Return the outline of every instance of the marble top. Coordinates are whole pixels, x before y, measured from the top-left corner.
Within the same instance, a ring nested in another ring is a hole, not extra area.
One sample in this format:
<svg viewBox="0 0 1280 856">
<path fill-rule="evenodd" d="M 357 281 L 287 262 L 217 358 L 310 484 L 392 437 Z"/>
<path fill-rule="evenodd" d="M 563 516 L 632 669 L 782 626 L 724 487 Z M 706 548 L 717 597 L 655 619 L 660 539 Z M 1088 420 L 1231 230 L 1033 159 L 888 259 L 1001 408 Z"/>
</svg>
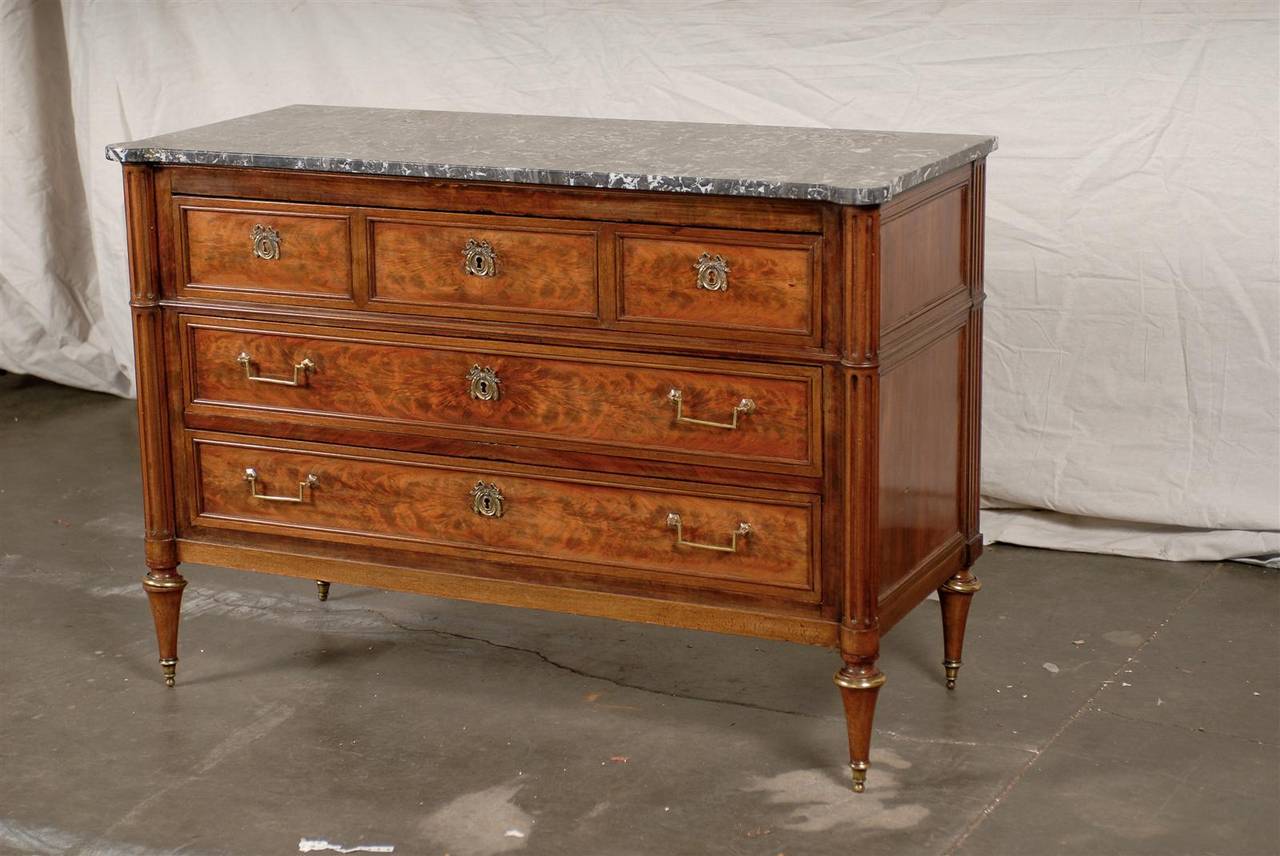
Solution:
<svg viewBox="0 0 1280 856">
<path fill-rule="evenodd" d="M 947 171 L 984 156 L 997 147 L 992 136 L 720 124 L 688 123 L 305 105 L 294 105 L 196 128 L 107 147 L 107 158 L 129 163 L 192 164 L 493 181 L 515 183 L 817 200 L 860 205 L 877 204 Z"/>
</svg>

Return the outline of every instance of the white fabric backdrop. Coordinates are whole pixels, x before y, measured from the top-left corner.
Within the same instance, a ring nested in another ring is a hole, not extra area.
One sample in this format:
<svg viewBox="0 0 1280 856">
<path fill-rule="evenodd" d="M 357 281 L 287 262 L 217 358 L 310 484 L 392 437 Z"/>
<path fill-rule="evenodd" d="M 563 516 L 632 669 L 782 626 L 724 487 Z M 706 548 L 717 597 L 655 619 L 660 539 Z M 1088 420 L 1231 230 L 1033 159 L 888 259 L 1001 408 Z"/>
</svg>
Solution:
<svg viewBox="0 0 1280 856">
<path fill-rule="evenodd" d="M 996 133 L 1002 142 L 989 167 L 984 464 L 984 491 L 992 504 L 1069 512 L 1071 519 L 1004 511 L 985 521 L 990 532 L 1024 544 L 1203 559 L 1280 550 L 1280 318 L 1277 3 L 1008 0 L 1004 2 L 304 2 L 0 2 L 4 168 L 0 173 L 0 367 L 118 394 L 130 394 L 131 353 L 119 166 L 103 159 L 103 145 L 298 102 L 615 117 Z"/>
</svg>

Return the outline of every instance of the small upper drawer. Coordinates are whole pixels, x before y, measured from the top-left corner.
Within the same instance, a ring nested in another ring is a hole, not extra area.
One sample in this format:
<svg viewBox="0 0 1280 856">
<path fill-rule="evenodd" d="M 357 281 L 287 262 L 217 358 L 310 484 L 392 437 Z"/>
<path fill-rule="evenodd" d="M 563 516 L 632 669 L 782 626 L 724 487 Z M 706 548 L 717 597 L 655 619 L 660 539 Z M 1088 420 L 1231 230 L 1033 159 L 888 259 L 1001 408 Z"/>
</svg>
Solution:
<svg viewBox="0 0 1280 856">
<path fill-rule="evenodd" d="M 597 317 L 597 231 L 589 224 L 521 218 L 439 214 L 410 215 L 396 214 L 368 216 L 371 267 L 370 308 L 402 312 L 524 319 L 531 315 L 593 318 Z"/>
<path fill-rule="evenodd" d="M 343 208 L 205 199 L 175 198 L 180 247 L 180 292 L 229 292 L 231 296 L 252 296 L 254 300 L 299 299 L 337 300 L 348 305 L 352 297 L 351 213 Z"/>
<path fill-rule="evenodd" d="M 819 305 L 820 261 L 819 236 L 709 230 L 656 228 L 643 230 L 622 229 L 616 234 L 619 275 L 618 317 L 622 326 L 661 332 L 672 331 L 701 336 L 769 341 L 817 338 Z"/>
</svg>

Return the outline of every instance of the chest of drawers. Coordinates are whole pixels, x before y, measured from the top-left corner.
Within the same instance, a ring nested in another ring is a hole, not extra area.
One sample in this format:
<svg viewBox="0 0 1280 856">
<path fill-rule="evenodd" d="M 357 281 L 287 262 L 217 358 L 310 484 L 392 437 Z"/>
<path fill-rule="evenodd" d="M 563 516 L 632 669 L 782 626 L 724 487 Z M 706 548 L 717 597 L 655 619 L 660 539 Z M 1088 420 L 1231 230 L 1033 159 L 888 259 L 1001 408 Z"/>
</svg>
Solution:
<svg viewBox="0 0 1280 856">
<path fill-rule="evenodd" d="M 981 540 L 977 528 L 984 166 L 993 138 L 306 107 L 293 107 L 107 149 L 124 167 L 145 507 L 148 592 L 166 683 L 175 683 L 183 561 L 315 579 L 323 600 L 333 582 L 832 646 L 844 662 L 834 678 L 846 706 L 854 790 L 864 788 L 877 692 L 880 636 L 932 591 L 941 595 L 946 685 L 954 687 Z"/>
</svg>

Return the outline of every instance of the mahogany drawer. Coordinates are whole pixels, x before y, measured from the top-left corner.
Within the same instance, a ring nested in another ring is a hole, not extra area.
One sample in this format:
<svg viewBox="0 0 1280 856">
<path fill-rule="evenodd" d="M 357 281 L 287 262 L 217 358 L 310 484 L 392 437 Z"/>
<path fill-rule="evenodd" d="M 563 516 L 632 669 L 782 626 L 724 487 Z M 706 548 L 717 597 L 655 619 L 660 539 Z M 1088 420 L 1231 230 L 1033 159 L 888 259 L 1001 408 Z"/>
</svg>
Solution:
<svg viewBox="0 0 1280 856">
<path fill-rule="evenodd" d="M 258 301 L 336 301 L 349 306 L 353 300 L 352 211 L 334 206 L 315 206 L 231 200 L 207 200 L 176 197 L 174 202 L 179 244 L 179 293 L 251 299 Z"/>
<path fill-rule="evenodd" d="M 530 316 L 561 316 L 596 319 L 598 313 L 596 232 L 592 223 L 474 215 L 389 213 L 369 214 L 367 232 L 370 250 L 370 308 L 395 311 L 498 317 L 525 321 Z"/>
<path fill-rule="evenodd" d="M 720 338 L 775 340 L 814 339 L 819 324 L 820 236 L 721 230 L 650 228 L 642 230 L 622 229 L 615 234 L 618 275 L 618 318 L 621 326 Z"/>
<path fill-rule="evenodd" d="M 561 569 L 656 579 L 731 590 L 766 590 L 780 597 L 817 601 L 818 497 L 695 485 L 639 485 L 588 474 L 529 468 L 477 466 L 469 462 L 311 444 L 288 444 L 267 439 L 191 436 L 193 524 L 428 551 L 475 552 Z"/>
<path fill-rule="evenodd" d="M 230 412 L 254 411 L 287 414 L 290 421 L 353 418 L 379 427 L 428 432 L 450 431 L 500 442 L 573 447 L 612 455 L 700 462 L 729 467 L 815 473 L 819 470 L 820 370 L 814 367 L 702 360 L 442 338 L 182 316 L 180 333 L 186 365 L 188 409 Z"/>
</svg>

